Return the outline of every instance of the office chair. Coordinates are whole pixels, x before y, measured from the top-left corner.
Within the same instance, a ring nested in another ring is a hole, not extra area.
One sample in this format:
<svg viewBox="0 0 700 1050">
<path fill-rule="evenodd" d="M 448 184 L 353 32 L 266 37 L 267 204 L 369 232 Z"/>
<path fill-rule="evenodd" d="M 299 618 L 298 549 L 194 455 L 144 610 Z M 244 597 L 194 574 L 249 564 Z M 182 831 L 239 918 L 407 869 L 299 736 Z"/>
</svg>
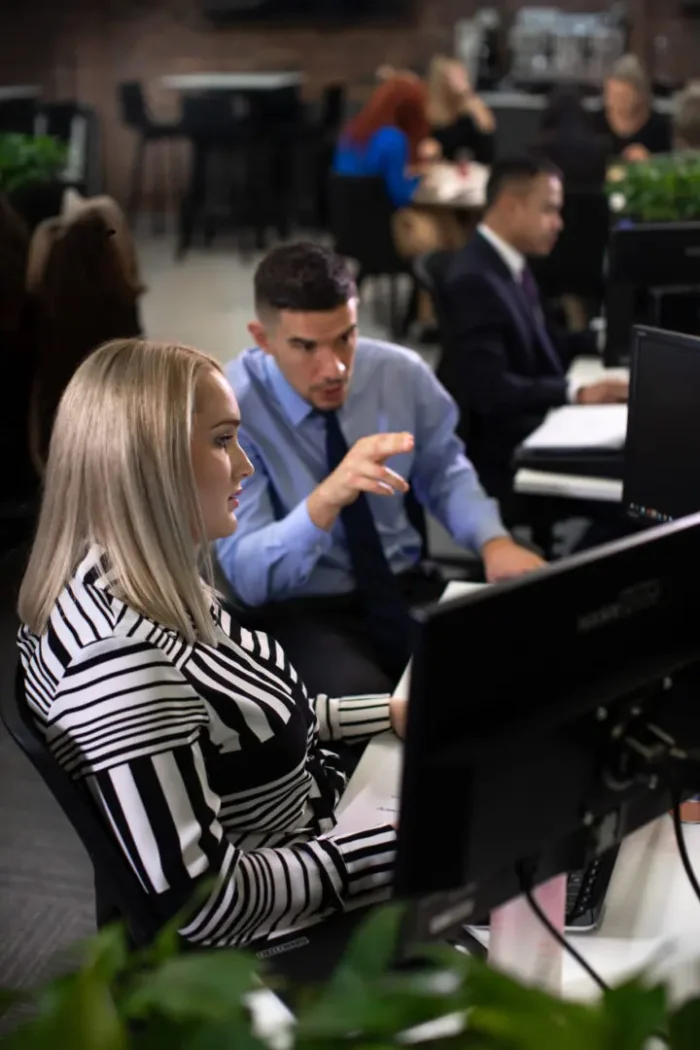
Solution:
<svg viewBox="0 0 700 1050">
<path fill-rule="evenodd" d="M 134 948 L 148 946 L 165 920 L 160 916 L 124 856 L 107 831 L 87 791 L 76 784 L 54 758 L 34 723 L 25 697 L 23 672 L 20 664 L 16 673 L 14 694 L 9 690 L 0 695 L 0 716 L 9 734 L 31 762 L 72 825 L 91 859 L 95 874 L 97 927 L 118 919 L 124 920 Z"/>
<path fill-rule="evenodd" d="M 404 335 L 411 320 L 411 311 L 415 309 L 415 296 L 412 295 L 408 312 L 401 319 L 399 309 L 397 277 L 404 274 L 412 275 L 410 263 L 399 256 L 394 243 L 392 231 L 392 217 L 395 210 L 382 176 L 352 176 L 333 173 L 330 178 L 330 231 L 334 240 L 334 249 L 339 254 L 356 260 L 360 266 L 357 279 L 358 289 L 367 278 L 387 275 L 390 280 L 390 324 L 393 335 L 398 338 Z"/>
</svg>

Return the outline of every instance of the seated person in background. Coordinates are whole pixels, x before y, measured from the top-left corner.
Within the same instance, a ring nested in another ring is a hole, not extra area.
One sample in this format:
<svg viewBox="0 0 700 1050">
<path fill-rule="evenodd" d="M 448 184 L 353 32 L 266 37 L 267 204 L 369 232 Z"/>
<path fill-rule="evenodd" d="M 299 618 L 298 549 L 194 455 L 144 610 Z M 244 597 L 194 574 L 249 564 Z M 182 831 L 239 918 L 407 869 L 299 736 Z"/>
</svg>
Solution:
<svg viewBox="0 0 700 1050">
<path fill-rule="evenodd" d="M 19 640 L 27 703 L 59 764 L 90 798 L 151 899 L 154 915 L 164 922 L 188 905 L 201 880 L 214 881 L 211 891 L 179 930 L 186 941 L 204 947 L 240 945 L 306 918 L 319 917 L 388 892 L 392 879 L 396 832 L 390 825 L 350 836 L 334 835 L 334 811 L 346 784 L 333 756 L 322 749 L 320 741 L 371 735 L 402 723 L 405 704 L 395 699 L 311 697 L 275 640 L 242 628 L 199 572 L 210 542 L 233 533 L 240 485 L 253 469 L 238 443 L 239 407 L 218 363 L 184 346 L 124 340 L 102 346 L 79 367 L 62 398 L 53 432 L 38 531 L 19 598 Z"/>
<path fill-rule="evenodd" d="M 549 97 L 547 107 L 543 115 L 539 133 L 531 151 L 533 155 L 545 158 L 558 167 L 562 174 L 568 191 L 593 190 L 602 190 L 606 175 L 607 162 L 609 155 L 609 143 L 606 136 L 596 131 L 592 116 L 583 106 L 580 91 L 575 85 L 556 88 Z"/>
<path fill-rule="evenodd" d="M 122 210 L 112 198 L 100 197 L 85 199 L 72 191 L 67 197 L 62 216 L 42 223 L 34 233 L 30 253 L 28 279 L 29 290 L 37 309 L 38 325 L 38 351 L 30 423 L 32 455 L 37 471 L 42 474 L 46 460 L 54 414 L 67 383 L 84 357 L 109 339 L 134 337 L 141 334 L 139 299 L 144 290 L 139 274 L 134 243 Z"/>
<path fill-rule="evenodd" d="M 677 99 L 673 127 L 674 148 L 678 150 L 691 151 L 700 151 L 700 80 L 689 83 Z"/>
<path fill-rule="evenodd" d="M 334 161 L 334 170 L 338 175 L 357 176 L 380 176 L 384 181 L 391 201 L 398 210 L 393 217 L 393 230 L 397 249 L 402 256 L 411 258 L 422 252 L 445 248 L 455 248 L 464 243 L 463 231 L 456 217 L 449 211 L 442 213 L 411 206 L 412 199 L 421 182 L 422 175 L 418 169 L 421 143 L 424 149 L 430 132 L 426 111 L 427 91 L 422 83 L 399 76 L 387 80 L 377 88 L 363 109 L 348 125 L 339 141 Z"/>
<path fill-rule="evenodd" d="M 610 158 L 620 158 L 632 162 L 648 159 L 651 154 L 664 153 L 671 149 L 671 127 L 669 119 L 664 115 L 655 111 L 652 106 L 652 93 L 647 74 L 641 62 L 636 56 L 629 54 L 621 58 L 613 67 L 604 87 L 603 109 L 594 120 L 595 129 L 609 138 Z"/>
<path fill-rule="evenodd" d="M 428 99 L 427 114 L 432 130 L 433 139 L 439 143 L 443 157 L 450 161 L 469 159 L 488 166 L 493 160 L 496 123 L 494 115 L 472 88 L 466 68 L 458 60 L 442 56 L 436 56 L 431 63 L 428 76 Z"/>
<path fill-rule="evenodd" d="M 453 401 L 418 355 L 404 348 L 357 336 L 357 288 L 344 260 L 319 245 L 299 243 L 276 248 L 261 262 L 255 277 L 256 321 L 249 326 L 257 344 L 229 364 L 226 375 L 235 383 L 244 419 L 240 442 L 257 470 L 246 486 L 237 533 L 217 543 L 218 561 L 238 597 L 250 607 L 259 607 L 262 621 L 281 642 L 311 689 L 336 695 L 335 682 L 343 682 L 350 693 L 392 691 L 411 654 L 411 629 L 407 605 L 438 599 L 445 585 L 421 567 L 422 541 L 404 497 L 410 486 L 417 502 L 439 519 L 459 544 L 482 555 L 488 580 L 508 578 L 541 566 L 541 559 L 514 543 L 503 527 L 496 504 L 486 496 L 455 432 L 457 414 Z"/>
<path fill-rule="evenodd" d="M 444 295 L 450 337 L 437 373 L 459 404 L 463 419 L 468 421 L 469 450 L 486 490 L 505 503 L 512 490 L 514 449 L 542 420 L 548 409 L 568 403 L 594 404 L 626 401 L 627 384 L 607 381 L 573 390 L 565 374 L 573 355 L 595 350 L 592 332 L 558 336 L 546 326 L 537 286 L 526 260 L 526 255 L 543 256 L 551 253 L 561 229 L 562 185 L 560 173 L 546 160 L 527 158 L 501 161 L 493 166 L 487 192 L 487 206 L 484 219 L 471 242 L 454 256 L 447 273 Z"/>
<path fill-rule="evenodd" d="M 359 114 L 350 121 L 339 141 L 334 162 L 334 172 L 343 175 L 377 175 L 383 178 L 392 201 L 397 208 L 409 205 L 420 181 L 420 175 L 410 173 L 409 168 L 417 164 L 419 157 L 419 144 L 431 134 L 426 115 L 426 93 L 423 85 L 418 79 L 414 82 L 401 77 L 392 77 L 379 86 Z"/>
</svg>

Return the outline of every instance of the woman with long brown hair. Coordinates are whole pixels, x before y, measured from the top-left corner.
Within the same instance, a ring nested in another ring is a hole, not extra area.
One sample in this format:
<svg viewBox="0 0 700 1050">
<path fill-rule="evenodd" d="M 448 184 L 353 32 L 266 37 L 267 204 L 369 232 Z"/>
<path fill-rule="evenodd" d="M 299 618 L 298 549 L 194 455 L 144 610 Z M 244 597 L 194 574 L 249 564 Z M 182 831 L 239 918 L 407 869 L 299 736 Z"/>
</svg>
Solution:
<svg viewBox="0 0 700 1050">
<path fill-rule="evenodd" d="M 32 456 L 37 469 L 43 473 L 55 412 L 66 385 L 82 360 L 95 348 L 110 339 L 138 336 L 142 333 L 137 302 L 144 288 L 139 278 L 133 241 L 122 211 L 110 197 L 101 197 L 85 200 L 72 200 L 65 216 L 47 221 L 35 230 L 29 259 L 28 285 L 37 307 L 39 329 L 37 366 L 32 403 L 30 434 Z"/>
</svg>

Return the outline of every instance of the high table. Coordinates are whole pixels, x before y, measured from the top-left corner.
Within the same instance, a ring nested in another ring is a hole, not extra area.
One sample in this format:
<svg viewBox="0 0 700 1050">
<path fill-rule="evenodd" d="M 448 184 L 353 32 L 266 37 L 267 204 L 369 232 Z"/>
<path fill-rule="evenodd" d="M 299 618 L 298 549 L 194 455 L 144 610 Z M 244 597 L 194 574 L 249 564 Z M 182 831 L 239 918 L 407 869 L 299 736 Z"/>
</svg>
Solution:
<svg viewBox="0 0 700 1050">
<path fill-rule="evenodd" d="M 223 91 L 240 92 L 259 91 L 276 91 L 287 88 L 301 86 L 305 80 L 301 72 L 271 72 L 249 72 L 233 73 L 211 72 L 166 75 L 160 78 L 160 83 L 164 88 L 184 92 Z"/>
<path fill-rule="evenodd" d="M 17 100 L 38 98 L 41 93 L 41 88 L 37 85 L 0 85 L 0 102 Z"/>
</svg>

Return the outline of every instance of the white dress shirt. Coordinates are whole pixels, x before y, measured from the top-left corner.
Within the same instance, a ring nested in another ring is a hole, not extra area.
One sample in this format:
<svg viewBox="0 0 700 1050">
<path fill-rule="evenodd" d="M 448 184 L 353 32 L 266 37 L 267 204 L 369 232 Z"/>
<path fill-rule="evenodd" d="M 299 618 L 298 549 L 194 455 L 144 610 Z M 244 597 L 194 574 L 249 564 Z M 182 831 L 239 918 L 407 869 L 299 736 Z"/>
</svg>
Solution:
<svg viewBox="0 0 700 1050">
<path fill-rule="evenodd" d="M 525 256 L 484 223 L 480 223 L 477 228 L 478 233 L 493 247 L 511 272 L 516 283 L 522 284 L 523 275 L 527 262 Z M 568 399 L 570 403 L 576 403 L 580 384 L 568 381 Z"/>
</svg>

